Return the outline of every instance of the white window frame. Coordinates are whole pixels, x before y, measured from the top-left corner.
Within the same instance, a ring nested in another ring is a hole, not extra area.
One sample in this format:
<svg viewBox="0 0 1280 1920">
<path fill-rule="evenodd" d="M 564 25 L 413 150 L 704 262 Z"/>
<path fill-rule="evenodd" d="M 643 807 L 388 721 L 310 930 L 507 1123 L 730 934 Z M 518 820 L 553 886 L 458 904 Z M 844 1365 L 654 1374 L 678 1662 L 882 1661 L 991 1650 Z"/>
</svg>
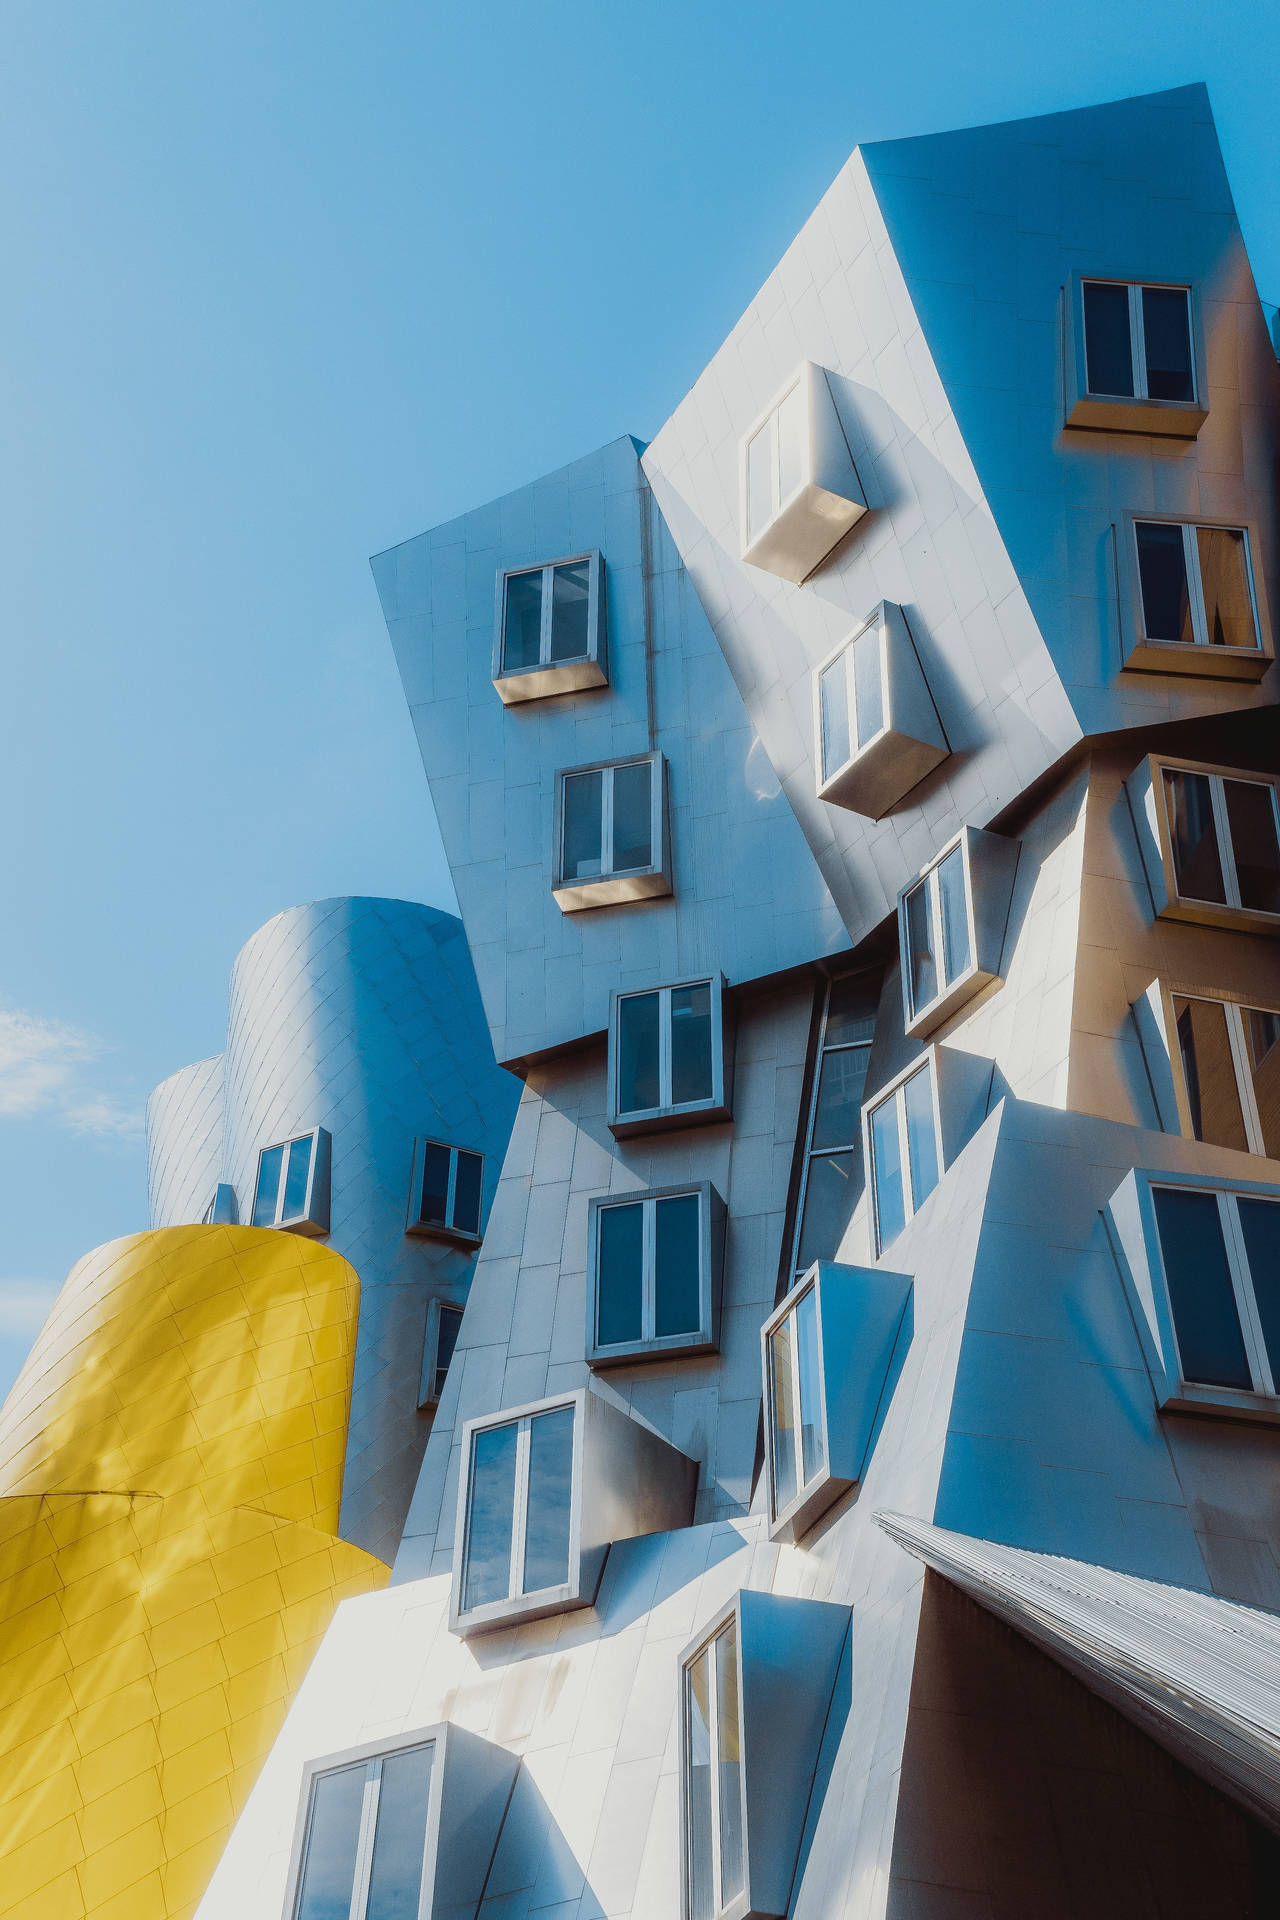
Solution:
<svg viewBox="0 0 1280 1920">
<path fill-rule="evenodd" d="M 1136 584 L 1141 641 L 1147 649 L 1203 647 L 1212 656 L 1223 654 L 1262 654 L 1263 637 L 1250 527 L 1242 522 L 1188 520 L 1156 514 L 1135 513 L 1127 516 Z M 1238 533 L 1242 536 L 1245 568 L 1254 636 L 1253 646 L 1241 648 L 1221 648 L 1209 640 L 1197 534 L 1202 530 Z M 1145 604 L 1142 592 L 1137 529 L 1145 525 L 1177 526 L 1181 530 L 1185 571 L 1194 639 L 1190 643 L 1147 634 Z"/>
<path fill-rule="evenodd" d="M 502 569 L 497 576 L 496 627 L 492 677 L 499 688 L 504 681 L 519 681 L 526 676 L 554 674 L 559 668 L 572 669 L 599 662 L 603 563 L 600 550 L 587 550 L 546 561 Z M 587 649 L 584 653 L 555 660 L 551 658 L 554 574 L 558 567 L 588 565 Z M 505 662 L 506 615 L 509 584 L 511 580 L 536 575 L 541 575 L 541 605 L 538 661 L 523 666 L 507 666 Z"/>
<path fill-rule="evenodd" d="M 680 1675 L 681 1783 L 681 1812 L 682 1914 L 689 1916 L 692 1898 L 692 1835 L 690 1830 L 692 1741 L 691 1722 L 691 1669 L 708 1652 L 708 1712 L 711 1866 L 715 1904 L 712 1912 L 717 1916 L 746 1911 L 745 1897 L 750 1877 L 744 1703 L 743 1639 L 741 1622 L 736 1605 L 721 1613 L 701 1641 L 682 1658 Z M 743 1889 L 726 1903 L 721 1903 L 721 1765 L 719 1747 L 719 1676 L 714 1644 L 732 1631 L 737 1665 L 737 1689 L 740 1816 L 743 1856 Z"/>
<path fill-rule="evenodd" d="M 325 1234 L 329 1232 L 327 1197 L 321 1213 L 321 1202 L 328 1179 L 328 1160 L 330 1137 L 326 1129 L 319 1126 L 280 1141 L 272 1141 L 259 1150 L 254 1182 L 251 1221 L 257 1213 L 263 1157 L 277 1148 L 283 1148 L 273 1220 L 262 1225 L 273 1230 L 289 1230 Z M 282 1214 L 290 1158 L 293 1147 L 302 1140 L 311 1142 L 305 1203 L 301 1211 L 287 1216 Z"/>
<path fill-rule="evenodd" d="M 656 750 L 606 762 L 595 762 L 556 771 L 553 875 L 552 896 L 564 912 L 661 896 L 672 892 L 668 823 L 668 777 L 665 756 Z M 621 769 L 648 763 L 650 770 L 650 861 L 645 867 L 620 869 L 614 865 L 613 802 L 614 775 Z M 601 774 L 601 829 L 602 872 L 580 879 L 565 877 L 566 784 L 572 777 Z"/>
<path fill-rule="evenodd" d="M 1268 1158 L 1253 1080 L 1244 1016 L 1250 1012 L 1280 1015 L 1280 1008 L 1258 1006 L 1217 995 L 1170 986 L 1167 991 L 1167 1019 L 1170 1036 L 1169 1056 L 1176 1063 L 1179 1110 L 1187 1138 L 1196 1138 L 1191 1125 L 1190 1096 L 1178 1033 L 1175 1001 L 1192 1001 L 1220 1007 L 1224 1012 L 1229 1048 L 1248 1152 Z"/>
<path fill-rule="evenodd" d="M 485 1155 L 480 1150 L 426 1136 L 415 1138 L 406 1219 L 405 1232 L 413 1236 L 443 1239 L 470 1247 L 477 1247 L 482 1243 L 484 1217 Z M 445 1222 L 428 1222 L 421 1217 L 421 1193 L 425 1170 L 426 1149 L 436 1147 L 450 1155 L 446 1204 Z M 459 1154 L 468 1154 L 480 1161 L 480 1202 L 476 1229 L 455 1226 L 454 1221 Z"/>
<path fill-rule="evenodd" d="M 831 1451 L 828 1421 L 822 1302 L 815 1268 L 809 1270 L 765 1324 L 765 1384 L 767 1431 L 768 1498 L 771 1527 L 775 1527 L 793 1511 L 806 1505 L 820 1477 L 831 1477 Z M 776 1450 L 776 1427 L 773 1355 L 773 1337 L 789 1318 L 793 1323 L 790 1358 L 791 1389 L 797 1417 L 796 1428 L 798 1465 L 803 1466 L 803 1436 L 804 1418 L 797 1320 L 800 1305 L 811 1295 L 814 1301 L 817 1336 L 819 1405 L 815 1424 L 821 1428 L 824 1452 L 822 1462 L 797 1480 L 797 1489 L 789 1501 L 779 1505 L 775 1477 Z"/>
<path fill-rule="evenodd" d="M 891 1101 L 895 1103 L 900 1158 L 903 1174 L 904 1221 L 900 1232 L 905 1231 L 920 1208 L 941 1183 L 945 1170 L 941 1113 L 933 1050 L 915 1062 L 863 1106 L 864 1163 L 869 1192 L 873 1242 L 878 1259 L 893 1242 L 882 1239 L 872 1127 L 872 1117 Z M 906 1086 L 921 1072 L 929 1077 L 937 1170 L 937 1178 L 929 1193 L 917 1199 L 910 1155 L 906 1113 Z"/>
<path fill-rule="evenodd" d="M 451 1625 L 456 1630 L 553 1611 L 578 1599 L 582 1576 L 581 1533 L 582 1457 L 584 1418 L 580 1392 L 556 1397 L 465 1423 L 464 1442 L 455 1563 L 458 1569 Z M 572 1467 L 570 1493 L 568 1572 L 566 1582 L 527 1591 L 523 1590 L 523 1567 L 528 1523 L 530 1440 L 532 1421 L 540 1415 L 569 1410 L 573 1416 Z M 512 1425 L 517 1431 L 512 1535 L 506 1595 L 469 1607 L 464 1604 L 469 1571 L 475 1444 L 477 1434 Z"/>
<path fill-rule="evenodd" d="M 1188 406 L 1200 401 L 1200 372 L 1197 364 L 1195 323 L 1196 317 L 1192 286 L 1188 283 L 1157 281 L 1129 281 L 1101 275 L 1087 274 L 1080 277 L 1080 310 L 1086 373 L 1088 368 L 1088 341 L 1083 292 L 1088 285 L 1125 286 L 1128 294 L 1130 351 L 1135 392 L 1130 396 L 1109 394 L 1090 385 L 1087 390 L 1090 397 L 1101 399 L 1134 399 L 1148 402 L 1154 397 L 1149 394 L 1142 297 L 1145 290 L 1183 293 L 1186 298 L 1188 344 L 1193 392 L 1189 400 L 1170 404 Z"/>
<path fill-rule="evenodd" d="M 697 976 L 656 987 L 611 993 L 608 1070 L 609 1127 L 617 1136 L 671 1124 L 730 1118 L 730 1093 L 726 1074 L 729 1049 L 725 1030 L 724 977 L 716 973 Z M 639 998 L 656 993 L 659 1001 L 658 1031 L 660 1104 L 652 1108 L 620 1111 L 618 1094 L 618 1066 L 621 1004 L 626 1000 Z M 702 985 L 710 989 L 712 1091 L 707 1098 L 676 1105 L 672 1101 L 672 995 L 677 992 Z"/>
<path fill-rule="evenodd" d="M 465 1311 L 463 1304 L 433 1296 L 428 1302 L 419 1398 L 419 1406 L 428 1408 L 438 1405 L 446 1379 L 436 1380 L 440 1373 L 439 1356 L 441 1329 L 446 1314 L 457 1315 L 460 1323 Z M 457 1349 L 455 1335 L 455 1346 L 445 1369 L 445 1379 Z"/>
<path fill-rule="evenodd" d="M 848 769 L 893 729 L 888 661 L 888 623 L 881 617 L 873 617 L 849 635 L 819 664 L 814 673 L 815 735 L 817 752 L 819 797 Z M 881 706 L 881 725 L 863 741 L 859 737 L 853 651 L 870 631 L 876 634 Z M 822 681 L 826 673 L 843 658 L 844 664 L 845 701 L 851 752 L 838 766 L 828 767 L 826 763 L 822 703 Z"/>
<path fill-rule="evenodd" d="M 782 513 L 809 483 L 812 467 L 812 434 L 806 403 L 802 432 L 801 476 L 792 492 L 784 498 L 781 492 L 781 442 L 778 425 L 782 409 L 797 391 L 801 392 L 802 404 L 807 402 L 803 370 L 799 370 L 746 435 L 744 445 L 743 545 L 744 549 L 760 539 L 773 527 Z M 771 511 L 767 519 L 753 531 L 750 525 L 750 500 L 749 495 L 750 449 L 760 435 L 769 432 L 771 461 L 770 482 Z"/>
<path fill-rule="evenodd" d="M 963 836 L 939 856 L 917 881 L 903 891 L 900 910 L 904 991 L 907 1000 L 909 1022 L 915 1023 L 928 1014 L 963 982 L 977 971 L 977 934 L 970 855 L 967 843 Z M 969 957 L 967 965 L 952 979 L 944 975 L 946 949 L 941 898 L 940 869 L 958 851 L 960 855 Z M 937 989 L 928 1000 L 917 1006 L 913 1000 L 910 930 L 908 903 L 921 889 L 925 890 L 938 977 Z"/>
<path fill-rule="evenodd" d="M 724 1203 L 709 1181 L 593 1197 L 589 1203 L 586 1356 L 589 1365 L 596 1367 L 675 1355 L 717 1352 L 726 1209 Z M 688 1197 L 698 1199 L 699 1285 L 699 1326 L 691 1332 L 659 1336 L 653 1331 L 656 1317 L 656 1208 L 660 1201 Z M 598 1339 L 602 1249 L 601 1214 L 611 1209 L 638 1204 L 642 1209 L 642 1331 L 639 1340 L 604 1344 Z"/>
<path fill-rule="evenodd" d="M 444 1759 L 438 1728 L 417 1735 L 403 1735 L 307 1763 L 301 1784 L 300 1807 L 285 1910 L 290 1920 L 297 1920 L 305 1887 L 306 1868 L 313 1832 L 316 1786 L 321 1779 L 365 1764 L 365 1775 L 350 1915 L 352 1920 L 366 1920 L 384 1762 L 405 1753 L 429 1747 L 433 1751 L 424 1824 L 424 1848 L 418 1912 L 419 1920 L 429 1920 L 431 1905 L 430 1870 L 436 1848 L 441 1786 L 436 1774 Z"/>
<path fill-rule="evenodd" d="M 1280 1193 L 1265 1193 L 1185 1180 L 1170 1180 L 1157 1174 L 1150 1177 L 1152 1195 L 1161 1188 L 1208 1193 L 1216 1198 L 1233 1292 L 1248 1364 L 1253 1378 L 1253 1394 L 1275 1399 L 1279 1390 L 1269 1362 L 1236 1203 L 1239 1198 L 1261 1198 L 1269 1204 L 1280 1205 Z M 1178 1332 L 1164 1261 L 1164 1253 L 1152 1198 L 1153 1242 L 1177 1360 L 1181 1388 L 1216 1395 L 1242 1390 L 1219 1388 L 1189 1379 L 1183 1368 Z"/>
<path fill-rule="evenodd" d="M 1173 839 L 1173 820 L 1168 807 L 1166 773 L 1201 775 L 1209 781 L 1211 807 L 1226 896 L 1225 907 L 1237 911 L 1280 921 L 1280 915 L 1263 915 L 1263 910 L 1244 907 L 1241 900 L 1235 854 L 1225 796 L 1226 780 L 1265 787 L 1270 793 L 1273 817 L 1280 845 L 1280 798 L 1275 781 L 1265 776 L 1248 772 L 1220 771 L 1168 762 L 1159 762 L 1161 803 L 1174 896 L 1179 900 L 1194 905 L 1220 908 L 1224 903 L 1199 901 L 1195 896 L 1182 893 L 1179 887 Z"/>
</svg>

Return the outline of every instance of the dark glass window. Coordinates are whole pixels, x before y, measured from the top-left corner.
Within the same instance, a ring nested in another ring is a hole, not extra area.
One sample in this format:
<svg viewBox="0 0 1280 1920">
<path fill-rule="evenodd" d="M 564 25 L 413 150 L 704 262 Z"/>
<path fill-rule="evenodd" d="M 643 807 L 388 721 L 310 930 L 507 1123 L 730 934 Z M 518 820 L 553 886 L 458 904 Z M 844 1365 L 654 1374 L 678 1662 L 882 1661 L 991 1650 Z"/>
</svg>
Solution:
<svg viewBox="0 0 1280 1920">
<path fill-rule="evenodd" d="M 419 1173 L 416 1224 L 474 1238 L 480 1237 L 483 1190 L 484 1157 L 479 1153 L 424 1139 L 417 1146 Z"/>
<path fill-rule="evenodd" d="M 448 1205 L 449 1183 L 452 1156 L 450 1148 L 433 1143 L 427 1143 L 424 1149 L 420 1212 L 420 1219 L 425 1223 L 444 1225 L 448 1223 Z"/>
<path fill-rule="evenodd" d="M 603 773 L 598 771 L 566 775 L 563 785 L 563 838 L 562 877 L 567 882 L 597 877 L 603 870 Z"/>
<path fill-rule="evenodd" d="M 591 651 L 591 605 L 593 572 L 599 561 L 589 556 L 506 575 L 502 630 L 502 672 L 524 671 L 587 658 Z"/>
<path fill-rule="evenodd" d="M 862 1189 L 861 1112 L 881 984 L 879 973 L 863 973 L 838 977 L 827 984 L 818 1029 L 810 1100 L 799 1144 L 801 1163 L 792 1263 L 793 1273 L 802 1273 L 818 1258 L 834 1259 Z"/>
<path fill-rule="evenodd" d="M 1175 523 L 1138 521 L 1136 532 L 1145 637 L 1151 641 L 1192 644 L 1194 639 L 1182 527 Z"/>
<path fill-rule="evenodd" d="M 615 768 L 613 774 L 612 871 L 620 873 L 648 868 L 653 864 L 652 829 L 652 763 L 646 760 Z"/>
<path fill-rule="evenodd" d="M 660 863 L 660 853 L 655 853 L 654 784 L 656 763 L 648 759 L 561 774 L 561 838 L 557 886 L 612 876 L 650 870 Z"/>
<path fill-rule="evenodd" d="M 1280 842 L 1278 838 L 1274 789 L 1262 783 L 1227 779 L 1222 782 L 1240 903 L 1243 907 L 1271 914 L 1280 913 Z"/>
<path fill-rule="evenodd" d="M 551 662 L 558 662 L 583 658 L 589 652 L 589 609 L 591 564 L 588 559 L 555 566 L 553 570 L 550 651 Z"/>
<path fill-rule="evenodd" d="M 1088 391 L 1093 395 L 1189 402 L 1195 399 L 1189 292 L 1184 288 L 1085 280 L 1082 287 Z"/>
<path fill-rule="evenodd" d="M 1134 394 L 1133 366 L 1130 333 L 1129 289 L 1125 284 L 1085 281 L 1083 288 L 1087 374 L 1089 391 L 1095 394 L 1128 397 Z"/>
<path fill-rule="evenodd" d="M 639 1343 L 644 1337 L 644 1207 L 642 1201 L 600 1208 L 598 1226 L 597 1341 L 601 1346 Z"/>
<path fill-rule="evenodd" d="M 1166 769 L 1165 776 L 1176 884 L 1179 895 L 1186 899 L 1226 904 L 1226 894 L 1213 809 L 1210 779 L 1207 775 Z"/>
<path fill-rule="evenodd" d="M 702 981 L 619 998 L 614 1033 L 616 1118 L 713 1106 L 720 1094 L 717 1026 L 720 1002 L 711 982 Z"/>
<path fill-rule="evenodd" d="M 1150 398 L 1189 402 L 1195 398 L 1191 346 L 1189 295 L 1183 288 L 1145 287 L 1141 290 L 1147 394 Z"/>
<path fill-rule="evenodd" d="M 453 1224 L 458 1231 L 474 1235 L 479 1235 L 483 1176 L 483 1156 L 460 1149 L 457 1153 Z"/>
<path fill-rule="evenodd" d="M 700 1276 L 700 1195 L 692 1194 L 657 1199 L 654 1208 L 654 1335 L 660 1338 L 698 1332 L 702 1316 Z"/>
<path fill-rule="evenodd" d="M 710 1332 L 703 1324 L 703 1198 L 699 1192 L 658 1196 L 601 1205 L 597 1212 L 595 1293 L 596 1305 L 596 1343 L 600 1348 L 628 1346 Z"/>
<path fill-rule="evenodd" d="M 713 1094 L 713 1065 L 710 985 L 700 984 L 671 990 L 671 1105 L 677 1106 L 711 1099 Z"/>
<path fill-rule="evenodd" d="M 617 1096 L 619 1113 L 646 1112 L 661 1107 L 659 1047 L 660 992 L 624 996 L 618 1003 L 618 1037 Z"/>
<path fill-rule="evenodd" d="M 1273 1385 L 1280 1381 L 1280 1203 L 1241 1195 L 1236 1202 L 1251 1284 Z"/>
<path fill-rule="evenodd" d="M 1223 1003 L 1175 996 L 1173 1006 L 1193 1134 L 1198 1141 L 1246 1151 L 1248 1142 L 1228 1025 L 1228 1011 Z"/>
<path fill-rule="evenodd" d="M 1250 1390 L 1253 1382 L 1241 1329 L 1216 1194 L 1187 1189 L 1155 1188 L 1153 1195 L 1162 1256 L 1184 1379 L 1198 1384 Z"/>
<path fill-rule="evenodd" d="M 441 1302 L 438 1308 L 437 1333 L 432 1375 L 432 1398 L 438 1401 L 442 1393 L 450 1364 L 454 1354 L 463 1319 L 463 1309 Z"/>
<path fill-rule="evenodd" d="M 505 672 L 536 667 L 540 660 L 542 620 L 543 569 L 509 576 L 506 585 L 506 598 L 503 634 L 503 666 Z"/>
</svg>

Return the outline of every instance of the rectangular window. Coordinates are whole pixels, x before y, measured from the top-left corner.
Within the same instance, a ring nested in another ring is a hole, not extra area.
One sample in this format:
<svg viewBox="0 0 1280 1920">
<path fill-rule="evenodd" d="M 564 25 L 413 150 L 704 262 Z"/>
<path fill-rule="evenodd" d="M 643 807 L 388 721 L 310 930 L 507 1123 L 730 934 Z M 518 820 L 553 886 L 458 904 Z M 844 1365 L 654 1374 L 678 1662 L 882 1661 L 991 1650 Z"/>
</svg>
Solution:
<svg viewBox="0 0 1280 1920">
<path fill-rule="evenodd" d="M 797 381 L 750 439 L 747 446 L 747 540 L 749 546 L 765 530 L 806 481 L 809 460 L 807 408 L 803 381 Z"/>
<path fill-rule="evenodd" d="M 302 1136 L 263 1149 L 260 1153 L 251 1222 L 254 1226 L 281 1228 L 310 1228 L 318 1232 L 328 1232 L 327 1168 L 329 1137 L 325 1130 L 317 1128 Z"/>
<path fill-rule="evenodd" d="M 823 1396 L 817 1288 L 812 1283 L 768 1335 L 768 1408 L 770 1424 L 773 1514 L 781 1513 L 825 1471 L 827 1463 L 826 1429 Z"/>
<path fill-rule="evenodd" d="M 1190 1385 L 1275 1396 L 1280 1375 L 1280 1200 L 1227 1191 L 1156 1185 L 1151 1188 L 1157 1234 L 1182 1379 Z"/>
<path fill-rule="evenodd" d="M 1280 1159 L 1280 1012 L 1209 999 L 1175 994 L 1171 1002 L 1192 1134 L 1203 1142 Z"/>
<path fill-rule="evenodd" d="M 652 897 L 671 892 L 666 830 L 666 767 L 661 755 L 653 754 L 627 761 L 560 772 L 557 776 L 557 819 L 553 895 L 563 910 L 570 911 Z"/>
<path fill-rule="evenodd" d="M 878 1255 L 893 1241 L 936 1186 L 942 1169 L 932 1067 L 927 1061 L 899 1083 L 889 1095 L 868 1110 L 866 1121 L 869 1142 L 876 1245 Z"/>
<path fill-rule="evenodd" d="M 1189 288 L 1174 286 L 1151 286 L 1085 279 L 1082 288 L 1088 393 L 1100 397 L 1139 398 L 1189 403 L 1196 399 Z"/>
<path fill-rule="evenodd" d="M 419 1402 L 420 1406 L 434 1406 L 441 1397 L 462 1324 L 464 1308 L 433 1297 L 428 1303 L 422 1376 Z"/>
<path fill-rule="evenodd" d="M 434 1742 L 428 1741 L 313 1774 L 292 1920 L 415 1920 L 421 1908 Z"/>
<path fill-rule="evenodd" d="M 1280 814 L 1275 787 L 1270 781 L 1164 767 L 1163 772 L 1165 806 L 1176 891 L 1181 900 L 1269 915 L 1280 915 Z"/>
<path fill-rule="evenodd" d="M 415 1143 L 406 1232 L 478 1244 L 480 1240 L 484 1170 L 483 1154 L 420 1137 Z"/>
<path fill-rule="evenodd" d="M 611 1035 L 611 1125 L 616 1132 L 667 1120 L 728 1117 L 725 1077 L 722 982 L 718 975 L 707 979 L 615 997 Z"/>
<path fill-rule="evenodd" d="M 972 915 L 966 874 L 965 843 L 961 840 L 905 897 L 903 918 L 904 940 L 903 964 L 907 990 L 909 1016 L 914 1019 L 952 989 L 973 963 Z"/>
<path fill-rule="evenodd" d="M 887 720 L 883 679 L 886 626 L 877 620 L 858 633 L 819 673 L 820 744 L 819 786 L 824 786 L 882 733 Z"/>
<path fill-rule="evenodd" d="M 713 1920 L 743 1892 L 745 1884 L 744 1787 L 741 1759 L 741 1693 L 737 1623 L 733 1618 L 683 1667 L 685 1861 L 688 1920 Z"/>
<path fill-rule="evenodd" d="M 571 1404 L 473 1430 L 468 1471 L 462 1613 L 567 1585 L 570 1579 L 575 1409 Z"/>
<path fill-rule="evenodd" d="M 591 610 L 598 556 L 588 555 L 506 575 L 502 633 L 501 671 L 505 673 L 584 659 L 590 652 Z"/>
<path fill-rule="evenodd" d="M 1148 646 L 1183 645 L 1258 651 L 1261 641 L 1248 534 L 1245 528 L 1138 519 L 1134 523 L 1144 643 Z"/>
<path fill-rule="evenodd" d="M 860 1118 L 881 985 L 880 975 L 863 973 L 843 976 L 827 983 L 817 1040 L 811 1093 L 801 1148 L 802 1157 L 792 1249 L 791 1273 L 796 1277 L 819 1259 L 833 1259 L 862 1191 L 863 1177 Z"/>
<path fill-rule="evenodd" d="M 618 1198 L 602 1197 L 591 1201 L 587 1348 L 591 1364 L 678 1352 L 714 1351 L 724 1227 L 724 1205 L 707 1183 L 690 1190 L 668 1189 Z"/>
</svg>

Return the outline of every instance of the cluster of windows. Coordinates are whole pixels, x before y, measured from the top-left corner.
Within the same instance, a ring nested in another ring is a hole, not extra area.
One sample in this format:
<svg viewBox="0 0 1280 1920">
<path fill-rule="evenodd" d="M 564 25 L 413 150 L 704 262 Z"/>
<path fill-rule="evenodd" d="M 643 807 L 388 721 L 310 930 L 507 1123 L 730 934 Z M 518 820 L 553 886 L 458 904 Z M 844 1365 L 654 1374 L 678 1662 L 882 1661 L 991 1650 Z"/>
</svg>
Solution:
<svg viewBox="0 0 1280 1920">
<path fill-rule="evenodd" d="M 791 1262 L 792 1274 L 803 1273 L 818 1259 L 834 1257 L 863 1189 L 861 1114 L 880 990 L 880 975 L 866 972 L 834 978 L 825 984 L 808 1111 L 806 1115 Z"/>
<path fill-rule="evenodd" d="M 315 1773 L 311 1780 L 292 1920 L 416 1920 L 421 1908 L 435 1742 L 427 1741 Z"/>
<path fill-rule="evenodd" d="M 1088 279 L 1081 284 L 1089 393 L 1101 396 L 1134 397 L 1189 403 L 1196 398 L 1189 287 L 1150 285 Z"/>
<path fill-rule="evenodd" d="M 1191 1385 L 1275 1396 L 1280 1388 L 1280 1201 L 1249 1194 L 1182 1186 L 1153 1185 L 1151 1195 L 1182 1380 Z"/>
<path fill-rule="evenodd" d="M 1275 785 L 1267 780 L 1165 767 L 1162 771 L 1176 890 L 1180 899 L 1274 915 L 1280 914 L 1280 813 Z"/>
</svg>

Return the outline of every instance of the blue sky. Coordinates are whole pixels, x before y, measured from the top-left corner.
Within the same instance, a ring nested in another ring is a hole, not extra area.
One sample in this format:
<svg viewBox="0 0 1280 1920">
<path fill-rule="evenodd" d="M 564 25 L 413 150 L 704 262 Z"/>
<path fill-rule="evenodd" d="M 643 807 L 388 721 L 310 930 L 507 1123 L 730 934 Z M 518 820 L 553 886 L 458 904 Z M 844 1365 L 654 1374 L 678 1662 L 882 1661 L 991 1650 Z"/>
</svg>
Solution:
<svg viewBox="0 0 1280 1920">
<path fill-rule="evenodd" d="M 154 1081 L 221 1046 L 228 968 L 241 941 L 281 906 L 336 892 L 383 893 L 453 904 L 426 792 L 366 565 L 368 555 L 626 432 L 652 437 L 857 142 L 1054 110 L 1203 78 L 1208 83 L 1261 293 L 1280 300 L 1279 8 L 1253 0 L 1220 5 L 1081 0 L 1065 14 L 1028 3 L 766 6 L 754 0 L 650 0 L 650 4 L 311 0 L 5 0 L 0 9 L 0 217 L 6 294 L 0 305 L 0 819 L 0 1391 L 6 1386 L 67 1268 L 89 1246 L 146 1224 L 140 1111 Z"/>
</svg>

